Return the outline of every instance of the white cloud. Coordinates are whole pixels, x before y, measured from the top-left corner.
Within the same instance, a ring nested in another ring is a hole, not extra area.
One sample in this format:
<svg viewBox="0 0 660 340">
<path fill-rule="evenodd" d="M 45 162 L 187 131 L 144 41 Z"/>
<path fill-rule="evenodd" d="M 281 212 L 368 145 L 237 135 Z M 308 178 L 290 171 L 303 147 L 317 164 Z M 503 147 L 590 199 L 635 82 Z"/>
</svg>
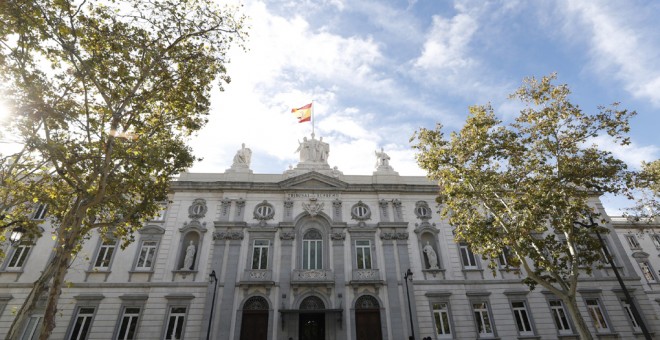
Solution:
<svg viewBox="0 0 660 340">
<path fill-rule="evenodd" d="M 469 14 L 461 13 L 450 19 L 446 19 L 437 15 L 433 16 L 433 24 L 428 34 L 421 56 L 413 63 L 417 67 L 429 70 L 454 70 L 469 67 L 476 62 L 468 56 L 467 48 L 472 38 L 478 27 L 477 22 Z"/>
<path fill-rule="evenodd" d="M 658 159 L 658 154 L 660 154 L 660 148 L 654 145 L 643 146 L 635 144 L 634 142 L 623 146 L 616 143 L 608 136 L 600 136 L 593 139 L 588 144 L 594 144 L 603 150 L 609 151 L 616 157 L 627 163 L 629 167 L 639 170 L 643 161 L 648 162 Z"/>
<path fill-rule="evenodd" d="M 568 1 L 559 5 L 566 10 L 569 15 L 566 22 L 566 33 L 572 36 L 576 32 L 589 34 L 590 53 L 594 72 L 604 77 L 611 74 L 625 83 L 626 90 L 636 97 L 648 100 L 655 106 L 660 106 L 660 69 L 656 66 L 660 51 L 657 44 L 657 31 L 644 27 L 644 12 L 642 8 L 634 8 L 627 2 L 618 5 L 577 1 Z M 578 18 L 579 26 L 573 23 L 574 16 Z M 648 21 L 657 20 L 653 18 Z"/>
</svg>

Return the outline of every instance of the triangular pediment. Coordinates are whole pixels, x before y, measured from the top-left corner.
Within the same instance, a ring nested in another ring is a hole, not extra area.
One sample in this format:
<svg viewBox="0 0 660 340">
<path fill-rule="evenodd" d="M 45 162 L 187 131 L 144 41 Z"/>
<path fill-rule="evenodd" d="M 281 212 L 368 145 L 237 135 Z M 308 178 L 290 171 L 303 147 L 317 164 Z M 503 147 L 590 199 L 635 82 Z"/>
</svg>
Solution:
<svg viewBox="0 0 660 340">
<path fill-rule="evenodd" d="M 307 190 L 311 189 L 324 190 L 341 190 L 346 188 L 348 184 L 338 179 L 315 172 L 312 171 L 304 174 L 287 179 L 279 183 L 279 186 L 283 189 L 302 189 Z"/>
</svg>

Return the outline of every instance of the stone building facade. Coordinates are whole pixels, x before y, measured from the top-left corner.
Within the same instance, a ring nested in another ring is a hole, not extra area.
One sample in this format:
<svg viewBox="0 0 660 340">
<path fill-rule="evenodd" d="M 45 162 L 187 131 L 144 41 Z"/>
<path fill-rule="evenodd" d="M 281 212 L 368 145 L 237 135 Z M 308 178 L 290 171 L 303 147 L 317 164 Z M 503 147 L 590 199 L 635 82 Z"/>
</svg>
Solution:
<svg viewBox="0 0 660 340">
<path fill-rule="evenodd" d="M 577 339 L 575 328 L 561 302 L 540 287 L 531 292 L 518 274 L 497 267 L 494 271 L 466 245 L 455 243 L 451 226 L 437 217 L 435 202 L 438 187 L 423 177 L 400 176 L 389 163 L 389 158 L 383 150 L 376 152 L 376 169 L 372 175 L 347 175 L 328 165 L 329 145 L 313 136 L 299 144 L 300 163 L 281 174 L 254 174 L 250 167 L 252 151 L 244 146 L 238 151 L 231 168 L 221 174 L 184 173 L 173 183 L 171 196 L 159 219 L 147 223 L 135 236 L 135 241 L 122 250 L 117 242 L 91 234 L 67 275 L 70 286 L 63 291 L 54 339 L 346 339 L 406 339 L 414 332 L 416 339 L 572 339 Z M 631 318 L 611 269 L 597 269 L 580 283 L 579 305 L 593 332 L 601 338 L 642 339 L 636 322 Z M 44 219 L 44 237 L 8 247 L 0 272 L 0 338 L 13 320 L 12 311 L 19 307 L 47 260 L 52 241 L 48 235 L 47 216 L 36 214 L 35 218 Z M 640 281 L 641 272 L 626 256 L 625 245 L 612 233 L 606 239 L 651 331 L 659 332 L 658 303 L 646 296 L 656 287 Z M 30 339 L 41 318 L 38 309 L 24 330 L 22 339 Z M 605 213 L 600 203 L 594 198 L 594 207 Z"/>
</svg>

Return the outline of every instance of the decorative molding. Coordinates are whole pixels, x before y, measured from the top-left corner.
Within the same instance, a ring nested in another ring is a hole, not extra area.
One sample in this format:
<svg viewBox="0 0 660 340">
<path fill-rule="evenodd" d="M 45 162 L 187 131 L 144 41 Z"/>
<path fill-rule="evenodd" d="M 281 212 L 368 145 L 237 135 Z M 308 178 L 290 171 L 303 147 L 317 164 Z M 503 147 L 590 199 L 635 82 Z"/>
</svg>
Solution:
<svg viewBox="0 0 660 340">
<path fill-rule="evenodd" d="M 295 233 L 293 232 L 281 232 L 280 235 L 280 239 L 283 240 L 293 240 L 295 237 Z"/>
<path fill-rule="evenodd" d="M 341 240 L 345 240 L 346 236 L 346 234 L 342 232 L 334 232 L 330 234 L 331 239 L 334 240 L 338 241 Z"/>
<path fill-rule="evenodd" d="M 216 240 L 241 240 L 245 237 L 243 231 L 227 231 L 225 232 L 215 232 L 213 235 L 213 239 Z"/>
<path fill-rule="evenodd" d="M 394 233 L 383 232 L 382 234 L 381 232 L 380 238 L 383 240 L 407 240 L 410 238 L 409 237 L 408 233 L 404 232 L 400 232 Z"/>
</svg>

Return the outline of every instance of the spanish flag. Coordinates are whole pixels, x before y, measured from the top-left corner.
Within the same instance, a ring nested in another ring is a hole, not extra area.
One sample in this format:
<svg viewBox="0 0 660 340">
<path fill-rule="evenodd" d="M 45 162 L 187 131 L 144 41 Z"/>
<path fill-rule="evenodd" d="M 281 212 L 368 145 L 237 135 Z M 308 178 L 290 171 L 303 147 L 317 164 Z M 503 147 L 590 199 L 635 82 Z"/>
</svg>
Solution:
<svg viewBox="0 0 660 340">
<path fill-rule="evenodd" d="M 299 108 L 295 108 L 290 111 L 295 115 L 298 120 L 299 123 L 312 121 L 311 120 L 312 110 L 312 103 L 306 105 Z"/>
</svg>

